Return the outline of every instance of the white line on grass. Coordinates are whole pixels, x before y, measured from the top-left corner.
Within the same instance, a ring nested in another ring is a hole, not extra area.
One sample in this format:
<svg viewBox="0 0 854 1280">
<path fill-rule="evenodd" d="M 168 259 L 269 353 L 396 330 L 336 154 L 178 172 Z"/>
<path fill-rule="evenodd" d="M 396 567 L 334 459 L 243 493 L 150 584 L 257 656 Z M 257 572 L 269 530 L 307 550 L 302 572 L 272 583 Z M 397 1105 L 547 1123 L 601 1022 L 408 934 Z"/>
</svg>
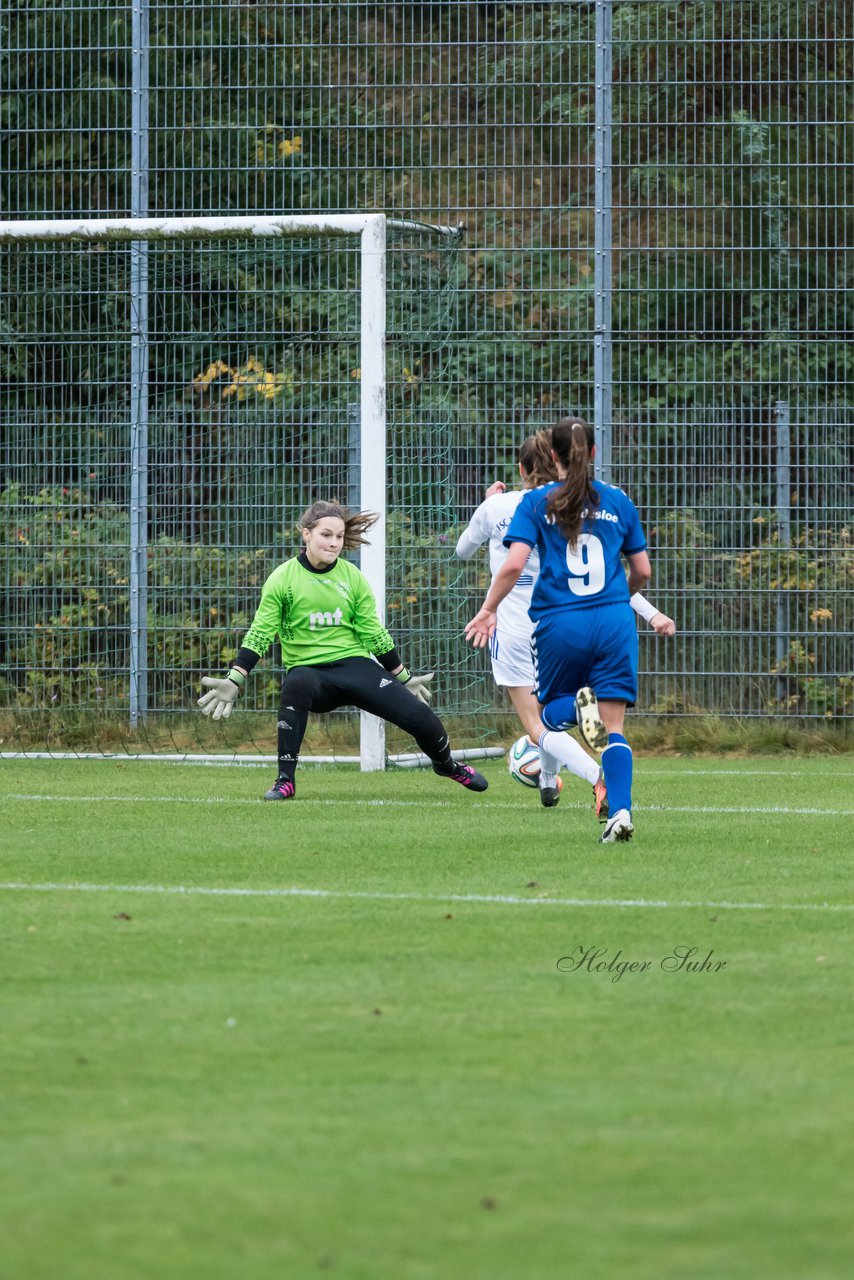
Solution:
<svg viewBox="0 0 854 1280">
<path fill-rule="evenodd" d="M 655 760 L 643 759 L 644 770 L 649 769 L 649 774 L 656 777 L 667 776 L 679 777 L 684 776 L 723 776 L 732 778 L 747 777 L 808 777 L 831 776 L 836 770 L 828 770 L 824 776 L 820 767 L 814 770 L 762 769 L 742 769 L 735 767 L 727 769 L 675 769 L 671 767 L 657 768 Z"/>
<path fill-rule="evenodd" d="M 0 800 L 63 803 L 79 802 L 83 803 L 160 804 L 170 803 L 196 805 L 260 805 L 260 798 L 226 797 L 94 795 L 76 796 L 49 794 L 0 793 Z M 854 816 L 854 809 L 825 809 L 812 807 L 774 806 L 684 806 L 646 804 L 633 806 L 637 811 L 693 814 L 706 814 L 759 815 L 768 814 L 822 817 Z M 357 799 L 326 797 L 300 797 L 298 803 L 300 807 L 311 805 L 328 807 L 343 806 L 349 809 L 361 807 L 408 807 L 412 808 L 451 807 L 452 801 L 433 800 Z M 524 812 L 523 802 L 486 801 L 490 808 Z M 568 801 L 564 808 L 587 809 L 586 803 Z"/>
<path fill-rule="evenodd" d="M 810 903 L 771 903 L 711 901 L 672 901 L 636 899 L 595 899 L 538 897 L 523 898 L 515 895 L 403 893 L 393 893 L 316 889 L 300 887 L 259 888 L 170 885 L 134 885 L 86 883 L 34 883 L 10 882 L 0 884 L 0 892 L 60 893 L 65 892 L 201 896 L 233 898 L 307 898 L 335 900 L 397 901 L 510 905 L 515 906 L 562 906 L 602 908 L 683 909 L 704 909 L 763 911 L 832 911 L 846 912 L 854 910 L 854 904 Z"/>
</svg>

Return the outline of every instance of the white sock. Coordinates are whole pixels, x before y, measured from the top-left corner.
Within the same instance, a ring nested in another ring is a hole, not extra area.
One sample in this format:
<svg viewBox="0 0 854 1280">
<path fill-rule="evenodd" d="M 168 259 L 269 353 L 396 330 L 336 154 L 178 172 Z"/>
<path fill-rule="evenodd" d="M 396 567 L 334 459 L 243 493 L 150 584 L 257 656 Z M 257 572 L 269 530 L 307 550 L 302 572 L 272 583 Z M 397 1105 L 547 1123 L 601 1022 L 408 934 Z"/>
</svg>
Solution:
<svg viewBox="0 0 854 1280">
<path fill-rule="evenodd" d="M 556 777 L 560 770 L 561 762 L 554 756 L 540 746 L 539 751 L 541 766 L 541 774 L 547 777 Z M 553 781 L 543 785 L 555 785 Z"/>
<path fill-rule="evenodd" d="M 544 750 L 577 776 L 585 780 L 593 786 L 600 776 L 600 767 L 576 741 L 563 732 L 551 730 L 544 730 L 540 737 L 539 743 L 541 758 Z"/>
</svg>

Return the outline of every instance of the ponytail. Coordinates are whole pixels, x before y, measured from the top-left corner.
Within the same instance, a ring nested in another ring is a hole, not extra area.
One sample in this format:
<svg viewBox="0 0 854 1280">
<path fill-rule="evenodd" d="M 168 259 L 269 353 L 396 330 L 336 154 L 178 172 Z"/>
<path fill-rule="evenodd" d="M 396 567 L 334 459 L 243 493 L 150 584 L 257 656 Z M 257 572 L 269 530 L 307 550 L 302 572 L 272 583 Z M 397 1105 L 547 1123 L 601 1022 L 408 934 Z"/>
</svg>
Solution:
<svg viewBox="0 0 854 1280">
<path fill-rule="evenodd" d="M 348 510 L 336 502 L 319 501 L 314 503 L 304 512 L 299 521 L 299 530 L 312 529 L 324 519 L 333 518 L 342 520 L 345 526 L 343 546 L 343 550 L 353 550 L 362 545 L 367 545 L 367 540 L 364 535 L 379 519 L 379 515 L 369 512 L 359 512 L 350 514 Z"/>
<path fill-rule="evenodd" d="M 524 441 L 519 451 L 518 460 L 532 488 L 557 480 L 558 476 L 552 452 L 552 433 L 549 428 L 530 436 Z"/>
<path fill-rule="evenodd" d="M 589 466 L 594 444 L 593 428 L 582 419 L 570 416 L 560 420 L 552 431 L 552 448 L 562 469 L 567 473 L 560 487 L 549 494 L 548 509 L 558 528 L 573 548 L 576 544 L 585 515 L 599 504 L 599 495 L 593 487 Z"/>
</svg>

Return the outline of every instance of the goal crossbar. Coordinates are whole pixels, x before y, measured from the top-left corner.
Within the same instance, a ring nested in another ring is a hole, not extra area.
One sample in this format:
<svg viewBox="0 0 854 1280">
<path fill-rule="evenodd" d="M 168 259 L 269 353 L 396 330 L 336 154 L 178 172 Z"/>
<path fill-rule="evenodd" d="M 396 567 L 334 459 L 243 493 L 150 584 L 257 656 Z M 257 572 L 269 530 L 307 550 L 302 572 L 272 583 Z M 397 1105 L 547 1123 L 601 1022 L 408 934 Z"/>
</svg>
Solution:
<svg viewBox="0 0 854 1280">
<path fill-rule="evenodd" d="M 0 221 L 0 243 L 12 243 L 24 240 L 112 241 L 118 242 L 237 238 L 356 235 L 372 227 L 386 227 L 386 217 L 382 213 L 310 216 L 242 215 L 226 216 L 24 220 Z"/>
<path fill-rule="evenodd" d="M 148 346 L 148 296 L 147 247 L 150 241 L 360 236 L 360 508 L 379 514 L 371 533 L 371 543 L 362 548 L 361 567 L 374 593 L 380 618 L 385 617 L 386 507 L 386 215 L 377 213 L 356 214 L 77 219 L 0 221 L 0 244 L 20 244 L 29 241 L 129 243 L 134 257 L 130 291 L 131 335 L 130 457 L 131 461 L 130 530 L 130 720 L 134 728 L 147 714 L 147 588 Z M 360 735 L 360 764 L 363 772 L 385 768 L 385 722 L 362 712 Z"/>
</svg>

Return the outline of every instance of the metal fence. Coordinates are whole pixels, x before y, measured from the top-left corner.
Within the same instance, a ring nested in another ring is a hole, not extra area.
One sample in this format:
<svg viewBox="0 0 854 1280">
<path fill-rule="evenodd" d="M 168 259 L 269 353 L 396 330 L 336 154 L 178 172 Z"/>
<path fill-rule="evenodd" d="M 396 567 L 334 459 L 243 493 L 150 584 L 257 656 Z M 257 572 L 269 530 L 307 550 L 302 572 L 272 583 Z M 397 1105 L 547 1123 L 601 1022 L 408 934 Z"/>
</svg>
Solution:
<svg viewBox="0 0 854 1280">
<path fill-rule="evenodd" d="M 637 500 L 650 536 L 655 577 L 648 593 L 680 626 L 673 643 L 643 637 L 641 709 L 659 714 L 785 715 L 841 723 L 854 718 L 851 527 L 854 519 L 854 155 L 854 22 L 849 4 L 798 0 L 532 4 L 427 4 L 43 3 L 9 9 L 2 22 L 0 213 L 4 218 L 379 210 L 428 224 L 467 224 L 461 241 L 402 235 L 393 246 L 389 294 L 390 534 L 388 620 L 411 664 L 440 669 L 442 711 L 462 716 L 473 740 L 489 734 L 499 708 L 482 656 L 466 652 L 459 636 L 485 582 L 485 568 L 455 564 L 449 546 L 492 478 L 513 479 L 512 455 L 525 435 L 571 409 L 595 422 L 601 468 Z M 150 331 L 145 353 L 152 410 L 150 724 L 191 708 L 197 676 L 231 656 L 265 571 L 289 550 L 294 513 L 320 492 L 352 493 L 355 281 L 345 258 L 305 243 L 274 259 L 223 246 L 154 253 L 3 250 L 0 262 L 0 439 L 3 695 L 12 736 L 70 740 L 72 712 L 117 712 L 127 706 L 128 431 L 135 385 L 144 374 L 126 303 L 134 272 L 147 272 Z M 258 710 L 272 706 L 273 664 L 255 686 Z M 258 739 L 262 716 L 240 729 Z"/>
</svg>

